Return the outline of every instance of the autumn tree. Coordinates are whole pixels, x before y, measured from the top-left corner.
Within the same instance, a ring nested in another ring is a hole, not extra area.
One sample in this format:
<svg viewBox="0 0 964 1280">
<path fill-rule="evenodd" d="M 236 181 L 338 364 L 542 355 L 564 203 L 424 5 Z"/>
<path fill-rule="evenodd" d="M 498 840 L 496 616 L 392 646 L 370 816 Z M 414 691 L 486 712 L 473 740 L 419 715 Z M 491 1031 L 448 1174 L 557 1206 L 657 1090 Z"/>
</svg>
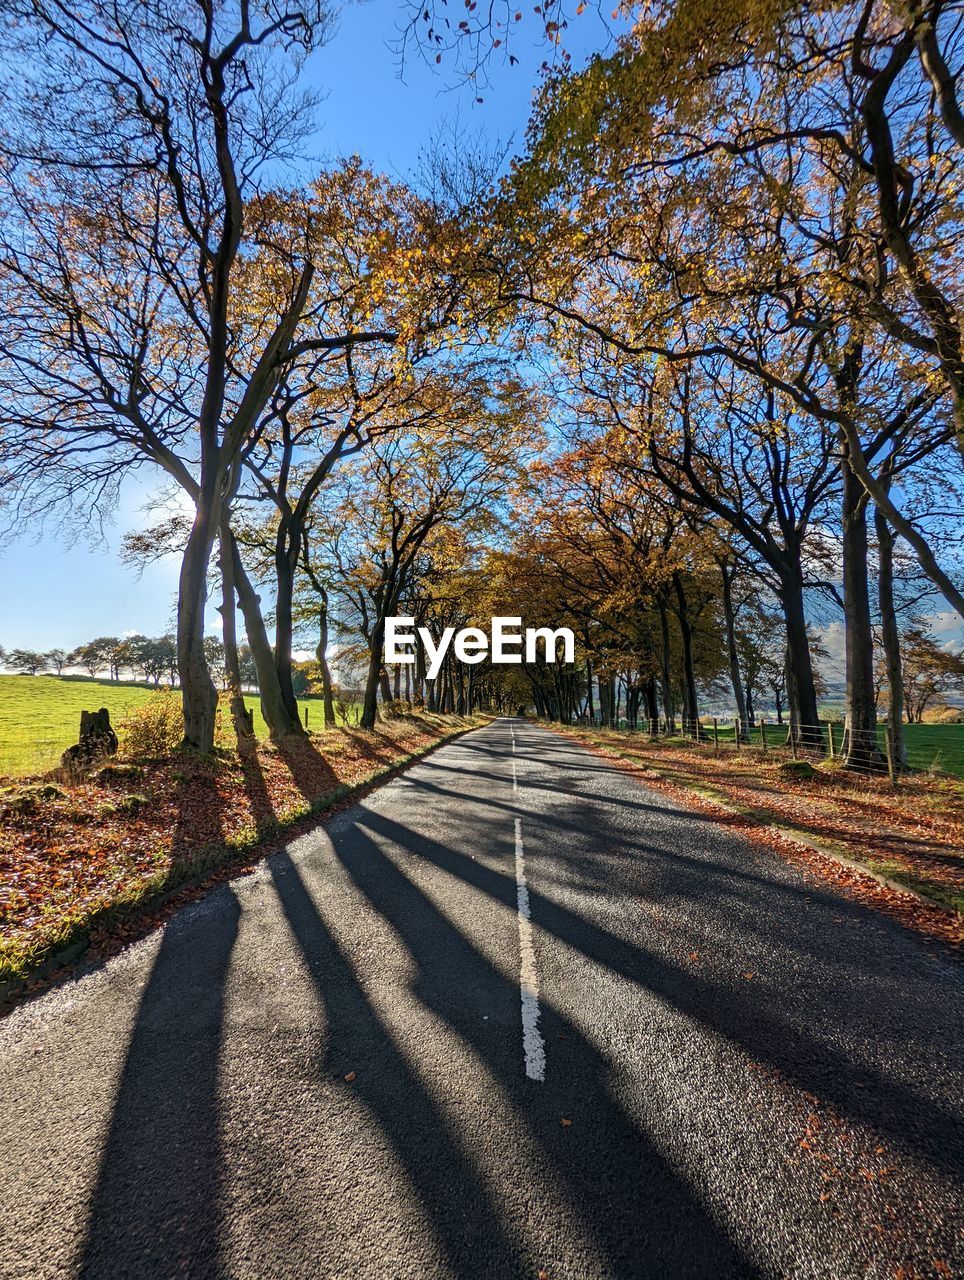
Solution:
<svg viewBox="0 0 964 1280">
<path fill-rule="evenodd" d="M 638 430 L 652 422 L 649 462 L 682 501 L 681 480 L 691 509 L 731 519 L 733 491 L 720 495 L 714 465 L 734 460 L 740 489 L 765 488 L 769 458 L 792 433 L 798 475 L 824 476 L 824 486 L 779 569 L 746 541 L 746 526 L 733 534 L 777 578 L 788 632 L 793 733 L 817 745 L 819 732 L 803 601 L 805 530 L 837 491 L 847 637 L 848 763 L 883 763 L 876 746 L 867 561 L 868 497 L 916 554 L 922 569 L 962 614 L 964 596 L 906 503 L 953 433 L 946 406 L 954 403 L 952 363 L 907 320 L 921 290 L 891 265 L 895 242 L 882 223 L 874 157 L 867 155 L 865 71 L 851 77 L 839 40 L 853 53 L 868 36 L 857 10 L 765 9 L 739 3 L 713 11 L 685 2 L 623 11 L 633 26 L 612 55 L 593 59 L 581 73 L 562 65 L 549 77 L 530 130 L 530 153 L 515 169 L 496 208 L 506 231 L 490 258 L 504 303 L 524 308 L 605 407 Z M 958 224 L 960 194 L 943 156 L 923 150 L 928 104 L 912 91 L 900 127 L 921 168 L 907 179 L 906 226 L 946 295 L 961 274 L 946 267 L 947 229 Z M 766 538 L 787 522 L 778 463 L 770 503 L 759 506 Z M 738 437 L 761 402 L 773 441 L 747 453 Z M 886 25 L 872 32 L 875 57 L 901 36 Z M 717 459 L 700 446 L 715 430 Z M 923 308 L 934 335 L 940 317 Z"/>
<path fill-rule="evenodd" d="M 194 513 L 180 571 L 177 638 L 187 746 L 212 749 L 217 695 L 204 656 L 204 611 L 209 563 L 241 461 L 286 370 L 298 359 L 393 336 L 364 328 L 333 333 L 326 328 L 326 297 L 314 288 L 315 262 L 327 234 L 312 213 L 311 192 L 275 193 L 268 182 L 298 151 L 312 103 L 297 89 L 298 68 L 329 32 L 328 10 L 320 3 L 254 8 L 245 2 L 186 6 L 158 0 L 117 11 L 92 0 L 68 7 L 55 0 L 24 0 L 8 6 L 14 38 L 5 81 L 6 126 L 0 143 L 3 216 L 0 261 L 4 473 L 6 503 L 15 513 L 40 515 L 62 506 L 83 510 L 110 501 L 130 469 L 148 464 L 163 471 L 189 495 Z M 17 61 L 34 69 L 29 85 L 18 77 Z"/>
<path fill-rule="evenodd" d="M 387 431 L 343 471 L 341 484 L 319 494 L 331 504 L 314 516 L 317 576 L 334 575 L 338 596 L 351 610 L 349 625 L 362 632 L 368 649 L 362 727 L 373 728 L 382 673 L 385 618 L 394 614 L 412 583 L 421 555 L 450 528 L 480 532 L 490 522 L 512 476 L 539 438 L 538 424 L 526 388 L 513 376 L 491 385 L 486 371 L 443 366 L 423 381 L 419 398 L 424 410 L 415 424 L 403 430 Z M 342 627 L 349 620 L 342 612 Z"/>
<path fill-rule="evenodd" d="M 902 635 L 903 665 L 903 684 L 907 716 L 910 723 L 922 723 L 925 709 L 940 693 L 964 690 L 964 650 L 941 646 L 927 627 L 919 622 L 906 628 Z"/>
</svg>

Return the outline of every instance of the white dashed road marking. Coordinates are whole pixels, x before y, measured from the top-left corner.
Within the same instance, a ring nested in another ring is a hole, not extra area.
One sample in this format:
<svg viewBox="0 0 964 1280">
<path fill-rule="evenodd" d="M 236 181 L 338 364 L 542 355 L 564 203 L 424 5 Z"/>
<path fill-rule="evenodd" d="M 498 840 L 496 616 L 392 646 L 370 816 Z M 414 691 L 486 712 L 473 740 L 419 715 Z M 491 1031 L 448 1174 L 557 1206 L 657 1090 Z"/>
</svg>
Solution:
<svg viewBox="0 0 964 1280">
<path fill-rule="evenodd" d="M 525 875 L 524 852 L 520 818 L 515 818 L 515 856 L 518 920 L 520 944 L 520 980 L 525 1072 L 528 1078 L 541 1082 L 545 1079 L 546 1060 L 545 1045 L 539 1026 L 540 1008 L 528 889 Z"/>
</svg>

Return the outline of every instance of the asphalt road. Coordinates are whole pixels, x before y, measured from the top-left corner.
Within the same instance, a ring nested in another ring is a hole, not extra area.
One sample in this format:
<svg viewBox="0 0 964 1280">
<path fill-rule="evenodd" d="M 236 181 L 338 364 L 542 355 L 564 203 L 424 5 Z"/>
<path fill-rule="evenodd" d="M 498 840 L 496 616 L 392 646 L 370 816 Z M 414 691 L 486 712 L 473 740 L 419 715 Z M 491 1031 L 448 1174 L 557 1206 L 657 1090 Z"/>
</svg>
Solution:
<svg viewBox="0 0 964 1280">
<path fill-rule="evenodd" d="M 260 866 L 255 873 L 217 889 L 109 963 L 18 1010 L 0 1026 L 0 1274 L 4 1277 L 514 1277 L 724 1280 L 728 1277 L 924 1278 L 964 1275 L 962 972 L 893 925 L 559 737 L 519 721 L 500 720 L 451 744 Z"/>
</svg>

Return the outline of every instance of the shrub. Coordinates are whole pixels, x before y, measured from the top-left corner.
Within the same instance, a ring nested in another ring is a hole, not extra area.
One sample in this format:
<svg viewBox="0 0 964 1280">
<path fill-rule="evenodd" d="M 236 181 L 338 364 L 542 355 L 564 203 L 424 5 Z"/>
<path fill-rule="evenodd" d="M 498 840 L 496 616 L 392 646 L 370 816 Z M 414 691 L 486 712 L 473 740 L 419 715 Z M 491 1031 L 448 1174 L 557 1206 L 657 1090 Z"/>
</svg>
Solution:
<svg viewBox="0 0 964 1280">
<path fill-rule="evenodd" d="M 412 709 L 407 702 L 401 699 L 393 699 L 380 703 L 380 711 L 383 717 L 388 720 L 393 719 L 398 719 L 412 714 Z"/>
<path fill-rule="evenodd" d="M 348 724 L 352 718 L 357 722 L 359 709 L 357 705 L 362 696 L 360 691 L 352 689 L 342 689 L 336 686 L 334 692 L 334 704 L 336 715 L 340 722 Z"/>
<path fill-rule="evenodd" d="M 924 713 L 924 723 L 939 725 L 951 725 L 964 723 L 964 708 L 944 705 L 935 707 Z"/>
<path fill-rule="evenodd" d="M 183 739 L 182 699 L 179 693 L 167 689 L 156 691 L 144 702 L 131 710 L 119 723 L 118 730 L 121 748 L 126 757 L 132 758 L 165 756 L 175 750 Z"/>
<path fill-rule="evenodd" d="M 144 768 L 135 764 L 126 764 L 110 763 L 101 767 L 96 774 L 97 781 L 103 785 L 107 786 L 141 778 L 144 774 Z"/>
<path fill-rule="evenodd" d="M 816 771 L 808 760 L 791 760 L 782 762 L 779 767 L 779 770 L 782 775 L 792 778 L 804 778 L 808 779 L 817 776 Z"/>
</svg>

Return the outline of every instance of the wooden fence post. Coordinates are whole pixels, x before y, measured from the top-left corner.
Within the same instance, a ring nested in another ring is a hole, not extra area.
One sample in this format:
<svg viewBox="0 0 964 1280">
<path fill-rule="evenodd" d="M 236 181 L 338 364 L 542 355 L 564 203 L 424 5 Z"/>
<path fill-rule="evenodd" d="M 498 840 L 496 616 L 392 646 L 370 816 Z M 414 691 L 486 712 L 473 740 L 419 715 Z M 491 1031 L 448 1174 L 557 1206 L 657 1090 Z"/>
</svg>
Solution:
<svg viewBox="0 0 964 1280">
<path fill-rule="evenodd" d="M 835 758 L 835 747 L 832 722 L 828 720 L 826 723 L 829 753 L 829 759 L 832 760 Z"/>
<path fill-rule="evenodd" d="M 764 754 L 767 752 L 766 725 L 765 718 L 761 717 L 760 724 L 762 750 Z"/>
<path fill-rule="evenodd" d="M 718 724 L 717 717 L 713 716 L 714 751 L 718 754 L 719 748 Z"/>
<path fill-rule="evenodd" d="M 887 764 L 889 779 L 892 786 L 897 786 L 897 776 L 895 758 L 892 738 L 891 727 L 888 723 L 885 727 L 885 747 Z"/>
</svg>

